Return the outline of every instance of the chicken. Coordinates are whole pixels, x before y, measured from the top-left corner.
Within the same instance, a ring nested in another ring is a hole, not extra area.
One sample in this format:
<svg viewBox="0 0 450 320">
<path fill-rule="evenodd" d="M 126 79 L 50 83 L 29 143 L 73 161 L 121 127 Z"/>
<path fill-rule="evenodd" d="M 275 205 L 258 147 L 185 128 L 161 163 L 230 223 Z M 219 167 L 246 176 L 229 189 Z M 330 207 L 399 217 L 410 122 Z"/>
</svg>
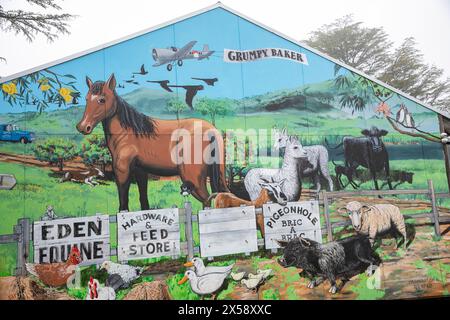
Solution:
<svg viewBox="0 0 450 320">
<path fill-rule="evenodd" d="M 115 286 L 111 286 L 116 289 L 123 288 L 128 288 L 133 281 L 139 278 L 144 269 L 145 268 L 126 265 L 115 263 L 111 261 L 104 261 L 102 264 L 100 269 L 105 270 L 111 276 L 117 278 L 117 275 L 120 276 L 121 283 L 118 286 L 116 278 L 115 282 Z"/>
<path fill-rule="evenodd" d="M 27 263 L 26 268 L 28 272 L 41 280 L 45 285 L 53 287 L 58 287 L 62 286 L 66 284 L 68 279 L 74 274 L 78 264 L 82 261 L 81 255 L 77 247 L 73 246 L 66 262 L 55 263 L 37 264 Z"/>
<path fill-rule="evenodd" d="M 115 300 L 116 298 L 116 294 L 114 289 L 110 287 L 102 287 L 97 279 L 90 277 L 90 280 L 88 284 L 88 293 L 86 297 L 86 300 Z"/>
</svg>

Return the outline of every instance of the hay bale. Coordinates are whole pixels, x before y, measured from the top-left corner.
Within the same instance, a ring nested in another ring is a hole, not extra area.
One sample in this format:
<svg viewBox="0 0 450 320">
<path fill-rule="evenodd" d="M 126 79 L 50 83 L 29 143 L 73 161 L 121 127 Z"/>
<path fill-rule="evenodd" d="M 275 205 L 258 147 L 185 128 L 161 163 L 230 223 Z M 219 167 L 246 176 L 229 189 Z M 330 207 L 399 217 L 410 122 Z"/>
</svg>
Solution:
<svg viewBox="0 0 450 320">
<path fill-rule="evenodd" d="M 171 300 L 169 293 L 168 288 L 165 282 L 157 280 L 156 281 L 141 283 L 134 286 L 132 290 L 125 296 L 124 300 Z"/>
<path fill-rule="evenodd" d="M 37 282 L 30 278 L 26 277 L 16 277 L 12 276 L 8 277 L 0 277 L 0 300 L 72 300 L 74 299 L 63 292 L 58 292 L 53 289 L 48 289 L 40 286 Z"/>
</svg>

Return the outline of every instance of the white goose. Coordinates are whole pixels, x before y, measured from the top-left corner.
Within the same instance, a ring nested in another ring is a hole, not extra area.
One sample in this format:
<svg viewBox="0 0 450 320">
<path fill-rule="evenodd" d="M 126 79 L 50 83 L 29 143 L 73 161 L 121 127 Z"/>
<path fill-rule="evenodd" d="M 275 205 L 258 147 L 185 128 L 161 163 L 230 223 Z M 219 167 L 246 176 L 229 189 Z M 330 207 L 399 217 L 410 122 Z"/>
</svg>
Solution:
<svg viewBox="0 0 450 320">
<path fill-rule="evenodd" d="M 195 268 L 195 272 L 197 276 L 202 276 L 206 274 L 213 273 L 221 273 L 226 274 L 227 277 L 230 274 L 234 264 L 232 264 L 228 266 L 211 266 L 205 267 L 203 260 L 199 258 L 195 257 L 190 261 L 184 264 L 185 267 L 193 267 Z"/>
<path fill-rule="evenodd" d="M 201 276 L 197 275 L 193 270 L 186 271 L 184 277 L 178 282 L 179 286 L 189 280 L 190 285 L 193 292 L 197 294 L 202 296 L 212 294 L 215 299 L 215 294 L 222 286 L 225 280 L 228 275 L 227 273 L 211 273 L 205 274 Z"/>
</svg>

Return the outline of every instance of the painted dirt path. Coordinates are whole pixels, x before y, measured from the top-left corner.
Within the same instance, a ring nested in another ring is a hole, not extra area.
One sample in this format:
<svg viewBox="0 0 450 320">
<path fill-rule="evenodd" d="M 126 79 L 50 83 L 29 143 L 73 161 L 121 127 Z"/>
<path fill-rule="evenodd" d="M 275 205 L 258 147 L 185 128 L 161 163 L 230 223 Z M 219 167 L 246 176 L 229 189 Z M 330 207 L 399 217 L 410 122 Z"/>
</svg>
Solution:
<svg viewBox="0 0 450 320">
<path fill-rule="evenodd" d="M 275 258 L 263 260 L 255 264 L 248 260 L 240 260 L 235 264 L 240 268 L 266 269 L 270 268 L 274 270 L 274 274 L 265 284 L 261 286 L 257 293 L 250 291 L 238 284 L 235 285 L 234 290 L 225 298 L 246 300 L 259 299 L 303 299 L 307 300 L 318 299 L 343 299 L 347 300 L 362 299 L 403 299 L 449 295 L 450 261 L 450 235 L 444 235 L 440 241 L 434 241 L 432 235 L 432 226 L 424 226 L 416 229 L 416 238 L 405 254 L 402 249 L 396 250 L 389 239 L 383 241 L 383 244 L 377 251 L 383 261 L 379 271 L 379 278 L 366 276 L 362 274 L 354 277 L 346 284 L 341 292 L 335 295 L 328 293 L 330 284 L 326 282 L 313 289 L 308 289 L 306 286 L 309 280 L 299 277 L 297 269 L 293 268 L 284 269 L 278 265 Z M 444 232 L 447 226 L 442 226 L 440 231 Z M 439 256 L 448 258 L 432 260 Z"/>
</svg>

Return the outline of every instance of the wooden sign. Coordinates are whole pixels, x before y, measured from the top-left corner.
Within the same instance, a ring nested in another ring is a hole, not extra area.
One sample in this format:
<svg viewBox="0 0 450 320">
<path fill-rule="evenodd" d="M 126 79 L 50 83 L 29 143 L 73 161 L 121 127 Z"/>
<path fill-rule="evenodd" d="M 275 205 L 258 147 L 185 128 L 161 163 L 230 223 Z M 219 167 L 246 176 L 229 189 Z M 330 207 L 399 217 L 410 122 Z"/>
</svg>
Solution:
<svg viewBox="0 0 450 320">
<path fill-rule="evenodd" d="M 16 179 L 14 175 L 6 174 L 0 174 L 0 190 L 11 190 L 15 187 L 17 183 Z"/>
<path fill-rule="evenodd" d="M 304 201 L 300 202 L 289 202 L 285 207 L 275 203 L 265 204 L 263 207 L 265 230 L 265 245 L 266 249 L 271 249 L 280 248 L 278 244 L 275 240 L 284 240 L 288 241 L 300 236 L 320 242 L 322 242 L 321 226 L 320 222 L 319 205 L 317 201 Z"/>
<path fill-rule="evenodd" d="M 79 249 L 83 261 L 80 265 L 98 264 L 110 258 L 110 242 L 109 219 L 109 215 L 99 215 L 87 217 L 58 219 L 45 221 L 38 221 L 33 223 L 34 263 L 50 263 L 66 261 L 73 245 Z"/>
<path fill-rule="evenodd" d="M 170 208 L 166 209 L 149 210 L 117 214 L 118 250 L 118 260 L 123 261 L 164 256 L 180 256 L 179 208 Z"/>
<path fill-rule="evenodd" d="M 257 235 L 255 213 L 255 206 L 248 206 L 246 207 L 240 207 L 221 209 L 210 209 L 200 211 L 198 215 L 199 223 L 200 247 L 200 253 L 202 257 L 210 257 L 241 253 L 250 253 L 258 250 L 257 241 Z"/>
</svg>

